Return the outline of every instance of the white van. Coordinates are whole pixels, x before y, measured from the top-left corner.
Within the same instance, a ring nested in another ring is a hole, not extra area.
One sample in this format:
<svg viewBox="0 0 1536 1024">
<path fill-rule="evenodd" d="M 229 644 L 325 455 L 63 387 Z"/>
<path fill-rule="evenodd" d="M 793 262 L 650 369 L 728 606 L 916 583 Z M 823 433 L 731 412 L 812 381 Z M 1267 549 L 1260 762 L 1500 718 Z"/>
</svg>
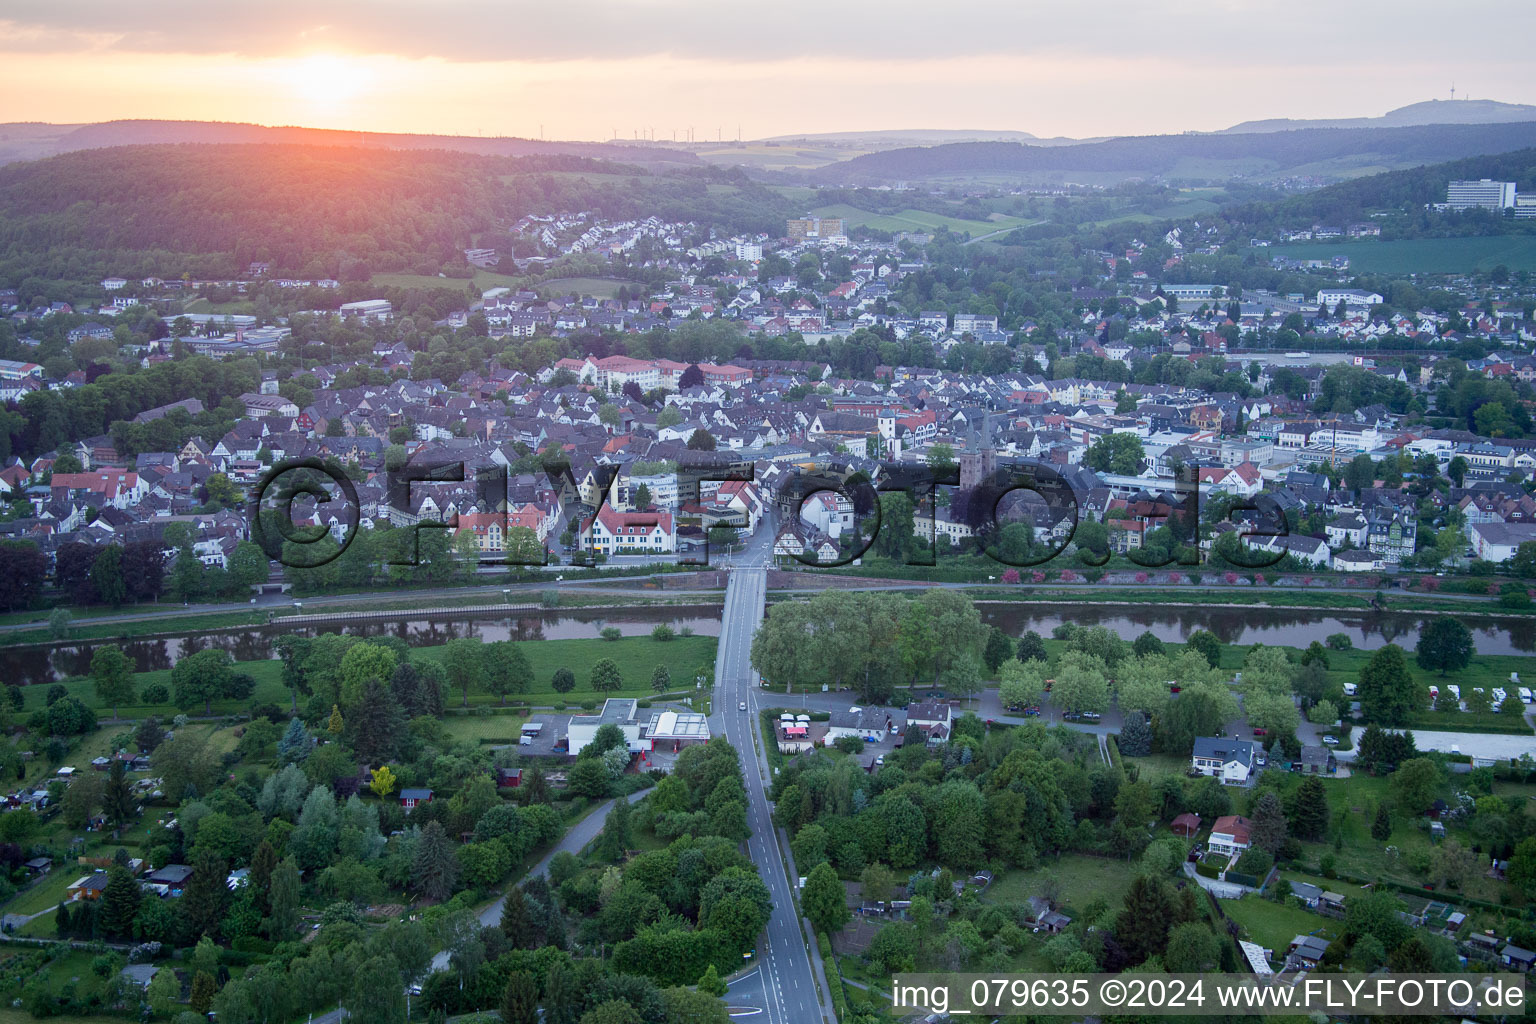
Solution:
<svg viewBox="0 0 1536 1024">
<path fill-rule="evenodd" d="M 1343 688 L 1344 694 L 1348 697 L 1353 697 L 1357 695 L 1358 685 L 1355 683 L 1345 683 Z"/>
<path fill-rule="evenodd" d="M 1521 686 L 1518 691 L 1518 694 L 1522 702 L 1528 704 L 1532 703 L 1533 699 L 1532 691 L 1528 688 Z"/>
</svg>

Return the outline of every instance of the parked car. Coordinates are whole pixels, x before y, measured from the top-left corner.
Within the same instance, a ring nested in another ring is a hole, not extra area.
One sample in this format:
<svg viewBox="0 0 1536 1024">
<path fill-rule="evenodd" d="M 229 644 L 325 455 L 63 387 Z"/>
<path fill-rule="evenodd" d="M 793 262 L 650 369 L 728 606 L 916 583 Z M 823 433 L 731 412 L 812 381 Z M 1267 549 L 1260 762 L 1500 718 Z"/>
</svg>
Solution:
<svg viewBox="0 0 1536 1024">
<path fill-rule="evenodd" d="M 1321 738 L 1321 742 L 1325 745 L 1330 746 L 1337 746 L 1339 741 L 1336 737 L 1330 734 L 1331 735 L 1325 735 Z"/>
<path fill-rule="evenodd" d="M 1251 734 L 1255 737 L 1262 737 L 1267 736 L 1267 730 L 1263 728 L 1254 728 Z"/>
<path fill-rule="evenodd" d="M 1026 717 L 1035 717 L 1041 715 L 1041 709 L 1037 706 L 1031 706 L 1024 708 L 1023 713 Z"/>
<path fill-rule="evenodd" d="M 1083 712 L 1081 716 L 1084 719 L 1090 721 L 1097 721 L 1101 719 L 1101 713 L 1089 711 L 1090 712 Z"/>
</svg>

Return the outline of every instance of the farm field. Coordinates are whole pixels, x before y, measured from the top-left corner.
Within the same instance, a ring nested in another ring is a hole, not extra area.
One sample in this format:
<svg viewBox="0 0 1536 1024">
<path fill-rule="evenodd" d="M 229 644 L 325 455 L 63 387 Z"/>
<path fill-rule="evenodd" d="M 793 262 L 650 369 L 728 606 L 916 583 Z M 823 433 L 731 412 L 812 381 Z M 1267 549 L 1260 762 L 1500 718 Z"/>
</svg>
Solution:
<svg viewBox="0 0 1536 1024">
<path fill-rule="evenodd" d="M 957 233 L 968 233 L 973 236 L 1000 230 L 1009 230 L 1037 223 L 1033 219 L 994 214 L 988 220 L 978 221 L 908 208 L 892 215 L 875 214 L 847 204 L 832 204 L 814 209 L 810 212 L 816 216 L 845 218 L 849 226 L 896 232 L 901 231 L 929 232 L 942 227 Z"/>
<path fill-rule="evenodd" d="M 1501 264 L 1512 270 L 1536 270 L 1536 235 L 1505 235 L 1499 236 L 1435 239 L 1407 239 L 1382 241 L 1335 242 L 1272 246 L 1268 251 L 1270 255 L 1301 259 L 1327 259 L 1337 255 L 1348 256 L 1351 271 L 1357 273 L 1461 273 L 1488 269 Z"/>
</svg>

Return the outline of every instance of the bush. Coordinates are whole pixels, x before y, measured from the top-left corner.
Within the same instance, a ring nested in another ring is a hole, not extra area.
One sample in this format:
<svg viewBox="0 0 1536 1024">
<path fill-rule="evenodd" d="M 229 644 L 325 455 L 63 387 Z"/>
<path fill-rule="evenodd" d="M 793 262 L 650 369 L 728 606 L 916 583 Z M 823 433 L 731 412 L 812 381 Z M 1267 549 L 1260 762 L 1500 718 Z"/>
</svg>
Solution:
<svg viewBox="0 0 1536 1024">
<path fill-rule="evenodd" d="M 861 752 L 865 743 L 859 736 L 842 736 L 837 739 L 834 744 L 837 749 L 846 754 L 855 755 Z"/>
<path fill-rule="evenodd" d="M 671 625 L 666 623 L 659 623 L 651 631 L 651 638 L 659 642 L 667 642 L 673 640 L 676 635 L 675 631 Z"/>
<path fill-rule="evenodd" d="M 560 604 L 561 598 L 558 590 L 548 589 L 541 592 L 540 601 L 541 605 L 546 608 L 557 608 Z"/>
<path fill-rule="evenodd" d="M 1344 633 L 1335 633 L 1328 636 L 1325 640 L 1326 646 L 1330 649 L 1338 651 L 1342 651 L 1351 649 L 1353 645 L 1350 637 Z"/>
<path fill-rule="evenodd" d="M 169 702 L 169 690 L 163 683 L 151 683 L 142 688 L 140 695 L 141 703 L 148 705 L 165 704 Z"/>
<path fill-rule="evenodd" d="M 608 641 L 616 641 L 622 639 L 623 633 L 619 627 L 611 626 L 603 628 L 600 632 L 601 639 Z"/>
<path fill-rule="evenodd" d="M 1264 850 L 1257 848 L 1251 848 L 1241 853 L 1236 865 L 1237 870 L 1243 874 L 1260 878 L 1266 876 L 1273 864 L 1273 858 Z M 1233 872 L 1228 872 L 1229 878 Z"/>
<path fill-rule="evenodd" d="M 831 999 L 836 1020 L 848 1020 L 848 1010 L 845 993 L 837 961 L 832 949 L 830 940 L 825 932 L 818 932 L 817 937 L 818 946 L 824 965 Z"/>
</svg>

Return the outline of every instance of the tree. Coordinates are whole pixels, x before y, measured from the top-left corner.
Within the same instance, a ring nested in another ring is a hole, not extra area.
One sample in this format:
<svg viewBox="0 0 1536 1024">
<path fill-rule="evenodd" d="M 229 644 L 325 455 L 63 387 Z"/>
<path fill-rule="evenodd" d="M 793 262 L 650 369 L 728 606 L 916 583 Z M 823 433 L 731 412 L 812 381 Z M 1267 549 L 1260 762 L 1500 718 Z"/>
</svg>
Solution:
<svg viewBox="0 0 1536 1024">
<path fill-rule="evenodd" d="M 1390 778 L 1390 785 L 1394 796 L 1403 807 L 1413 814 L 1421 813 L 1431 806 L 1442 780 L 1441 768 L 1430 758 L 1412 758 L 1401 763 Z"/>
<path fill-rule="evenodd" d="M 664 693 L 670 688 L 671 682 L 670 672 L 665 664 L 656 664 L 651 679 L 651 687 L 655 693 Z"/>
<path fill-rule="evenodd" d="M 108 881 L 101 895 L 97 912 L 97 921 L 103 933 L 110 937 L 130 937 L 134 918 L 138 912 L 143 890 L 126 867 L 114 864 L 107 870 Z"/>
<path fill-rule="evenodd" d="M 538 1024 L 537 989 L 534 979 L 528 972 L 518 970 L 510 972 L 500 1003 L 500 1017 L 503 1024 Z"/>
<path fill-rule="evenodd" d="M 270 573 L 269 561 L 263 549 L 253 541 L 243 540 L 238 543 L 230 558 L 228 570 L 231 583 L 245 591 L 267 581 Z"/>
<path fill-rule="evenodd" d="M 695 363 L 690 363 L 679 376 L 678 385 L 680 393 L 694 387 L 699 387 L 705 385 L 705 379 L 701 368 Z"/>
<path fill-rule="evenodd" d="M 462 706 L 468 707 L 468 698 L 471 688 L 479 686 L 482 680 L 484 663 L 481 641 L 475 638 L 461 637 L 449 641 L 444 647 L 442 662 L 451 684 L 462 691 Z"/>
<path fill-rule="evenodd" d="M 1219 667 L 1220 659 L 1223 646 L 1220 640 L 1211 632 L 1201 629 L 1190 634 L 1186 642 L 1188 647 L 1197 651 L 1204 657 L 1212 668 Z"/>
<path fill-rule="evenodd" d="M 434 820 L 421 829 L 412 868 L 412 881 L 416 888 L 425 898 L 436 901 L 445 900 L 452 891 L 459 869 L 454 851 L 441 823 Z"/>
<path fill-rule="evenodd" d="M 391 956 L 373 956 L 364 960 L 354 968 L 350 981 L 350 993 L 345 1003 L 348 1014 L 347 1019 L 355 1024 L 394 1024 L 405 1019 L 406 1000 L 404 988 L 399 981 L 399 966 Z"/>
<path fill-rule="evenodd" d="M 642 1016 L 627 1002 L 620 999 L 610 999 L 596 1005 L 581 1016 L 579 1024 L 643 1024 Z"/>
<path fill-rule="evenodd" d="M 716 451 L 716 439 L 709 431 L 701 427 L 693 431 L 686 442 L 686 446 L 689 450 L 702 451 Z"/>
<path fill-rule="evenodd" d="M 1392 828 L 1390 816 L 1385 803 L 1378 805 L 1371 827 L 1371 834 L 1373 839 L 1379 842 L 1385 842 L 1391 837 Z"/>
<path fill-rule="evenodd" d="M 1132 652 L 1135 656 L 1140 657 L 1163 654 L 1165 649 L 1163 642 L 1154 634 L 1148 630 L 1139 635 L 1132 644 Z"/>
<path fill-rule="evenodd" d="M 145 998 L 154 1014 L 161 1017 L 169 1017 L 175 1005 L 180 999 L 181 985 L 174 970 L 163 966 L 155 974 L 147 988 Z"/>
<path fill-rule="evenodd" d="M 1004 707 L 1011 709 L 1038 705 L 1044 691 L 1045 667 L 1043 661 L 1026 663 L 1011 659 L 1001 665 L 999 696 Z"/>
<path fill-rule="evenodd" d="M 955 456 L 953 447 L 946 443 L 940 442 L 929 445 L 926 454 L 926 464 L 937 476 L 954 470 L 958 465 Z"/>
<path fill-rule="evenodd" d="M 551 681 L 551 685 L 555 692 L 563 694 L 571 692 L 575 685 L 575 678 L 573 672 L 568 668 L 562 667 L 555 670 Z"/>
<path fill-rule="evenodd" d="M 381 798 L 387 798 L 395 789 L 397 785 L 397 780 L 390 766 L 386 764 L 375 770 L 369 787 L 372 792 Z"/>
<path fill-rule="evenodd" d="M 624 684 L 621 671 L 615 662 L 608 658 L 601 658 L 593 665 L 590 678 L 590 685 L 593 690 L 599 692 L 612 692 L 622 689 Z"/>
<path fill-rule="evenodd" d="M 1134 711 L 1126 715 L 1118 741 L 1119 749 L 1122 755 L 1130 757 L 1140 757 L 1147 756 L 1151 753 L 1153 737 L 1151 728 L 1145 715 Z"/>
<path fill-rule="evenodd" d="M 171 671 L 171 679 L 177 705 L 185 709 L 192 707 L 199 701 L 204 703 L 206 715 L 211 715 L 212 698 L 224 696 L 232 683 L 231 658 L 226 651 L 211 647 L 182 658 Z"/>
<path fill-rule="evenodd" d="M 1144 449 L 1140 438 L 1135 434 L 1124 432 L 1114 432 L 1100 437 L 1093 442 L 1086 456 L 1086 463 L 1097 472 L 1124 475 L 1135 475 L 1139 473 L 1144 456 Z"/>
<path fill-rule="evenodd" d="M 1188 922 L 1175 926 L 1171 931 L 1163 958 L 1165 968 L 1170 972 L 1189 973 L 1202 973 L 1217 970 L 1221 960 L 1221 943 L 1205 923 L 1198 922 Z"/>
<path fill-rule="evenodd" d="M 1014 645 L 1012 641 L 1004 631 L 994 626 L 988 628 L 987 639 L 983 655 L 983 660 L 989 673 L 995 677 L 1004 662 L 1008 661 L 1013 653 Z"/>
<path fill-rule="evenodd" d="M 1291 830 L 1297 837 L 1306 840 L 1317 840 L 1322 837 L 1329 821 L 1329 812 L 1326 792 L 1321 780 L 1313 776 L 1307 776 L 1294 794 L 1289 818 Z"/>
<path fill-rule="evenodd" d="M 488 689 L 499 696 L 501 705 L 505 705 L 507 693 L 524 693 L 533 680 L 532 668 L 522 648 L 514 642 L 507 641 L 489 644 L 485 650 L 487 669 L 486 676 Z"/>
<path fill-rule="evenodd" d="M 133 663 L 116 644 L 104 644 L 97 648 L 92 658 L 90 670 L 98 700 L 112 707 L 114 720 L 118 718 L 118 707 L 122 702 L 132 700 L 134 694 L 132 678 L 134 671 Z"/>
<path fill-rule="evenodd" d="M 1272 792 L 1266 791 L 1257 799 L 1252 812 L 1251 841 L 1254 847 L 1261 849 L 1273 856 L 1277 855 L 1288 835 L 1288 824 L 1279 798 Z"/>
<path fill-rule="evenodd" d="M 1426 703 L 1427 695 L 1421 696 L 1411 676 L 1402 649 L 1394 644 L 1388 644 L 1374 652 L 1367 664 L 1360 670 L 1358 678 L 1358 693 L 1364 718 L 1384 726 L 1399 727 L 1407 725 L 1413 714 Z"/>
<path fill-rule="evenodd" d="M 93 561 L 90 572 L 91 581 L 99 601 L 115 607 L 121 606 L 127 594 L 127 585 L 123 574 L 122 557 L 123 548 L 119 545 L 113 544 L 103 548 Z"/>
<path fill-rule="evenodd" d="M 803 913 L 819 931 L 830 933 L 838 932 L 849 920 L 850 916 L 843 887 L 830 863 L 824 862 L 813 868 L 801 893 L 801 905 Z"/>
<path fill-rule="evenodd" d="M 206 972 L 198 971 L 194 975 L 191 987 L 189 1003 L 193 1011 L 200 1015 L 206 1015 L 211 1007 L 217 988 L 216 980 Z"/>
<path fill-rule="evenodd" d="M 1460 670 L 1468 665 L 1474 652 L 1473 634 L 1460 619 L 1450 616 L 1438 616 L 1422 629 L 1416 648 L 1416 660 L 1419 667 L 1428 670 L 1437 670 L 1442 677 L 1452 670 Z"/>
<path fill-rule="evenodd" d="M 1174 897 L 1167 884 L 1160 879 L 1139 875 L 1132 883 L 1124 899 L 1124 906 L 1115 920 L 1114 933 L 1133 963 L 1140 963 L 1151 957 L 1160 955 L 1167 945 L 1170 925 L 1176 918 Z"/>
<path fill-rule="evenodd" d="M 102 794 L 102 811 L 113 824 L 121 825 L 131 820 L 136 812 L 137 804 L 130 781 L 126 777 L 126 765 L 121 759 L 114 759 Z"/>
<path fill-rule="evenodd" d="M 718 975 L 714 964 L 710 963 L 705 972 L 697 982 L 697 988 L 699 992 L 718 998 L 723 998 L 727 992 L 727 985 Z"/>
<path fill-rule="evenodd" d="M 1027 632 L 1019 639 L 1016 657 L 1020 662 L 1045 661 L 1049 658 L 1043 639 L 1039 633 L 1032 630 Z"/>
<path fill-rule="evenodd" d="M 1464 456 L 1456 455 L 1450 461 L 1447 467 L 1447 475 L 1453 484 L 1459 488 L 1464 486 L 1466 473 L 1470 468 L 1470 463 Z"/>
<path fill-rule="evenodd" d="M 1309 709 L 1308 718 L 1312 723 L 1330 727 L 1340 720 L 1340 712 L 1337 706 L 1331 700 L 1323 699 L 1318 701 Z"/>
<path fill-rule="evenodd" d="M 300 876 L 299 868 L 291 857 L 284 857 L 273 870 L 270 897 L 271 910 L 263 925 L 269 938 L 276 942 L 281 942 L 291 938 L 298 924 L 301 907 Z"/>
</svg>

